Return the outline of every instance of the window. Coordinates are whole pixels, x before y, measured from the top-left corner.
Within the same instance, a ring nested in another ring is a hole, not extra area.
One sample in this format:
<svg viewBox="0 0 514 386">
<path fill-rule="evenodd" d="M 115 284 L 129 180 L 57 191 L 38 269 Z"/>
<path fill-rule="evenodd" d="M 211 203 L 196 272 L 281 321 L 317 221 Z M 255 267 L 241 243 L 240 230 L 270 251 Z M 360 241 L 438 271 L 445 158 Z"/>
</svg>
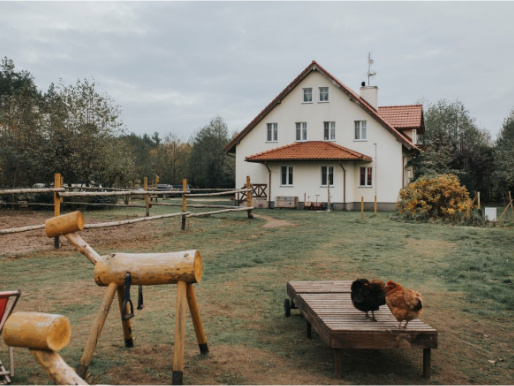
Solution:
<svg viewBox="0 0 514 386">
<path fill-rule="evenodd" d="M 335 140 L 335 122 L 324 122 L 324 140 Z"/>
<path fill-rule="evenodd" d="M 297 122 L 296 125 L 296 140 L 299 141 L 306 141 L 307 139 L 307 123 L 305 122 Z"/>
<path fill-rule="evenodd" d="M 291 166 L 282 166 L 281 169 L 281 185 L 286 186 L 290 185 L 289 186 L 293 185 L 293 167 Z"/>
<path fill-rule="evenodd" d="M 360 170 L 360 186 L 372 186 L 372 167 L 361 167 Z"/>
<path fill-rule="evenodd" d="M 367 140 L 367 134 L 366 121 L 355 121 L 355 140 Z"/>
<path fill-rule="evenodd" d="M 321 169 L 321 186 L 327 186 L 327 177 L 329 182 L 330 186 L 333 186 L 334 181 L 333 180 L 333 167 L 331 166 L 322 166 Z"/>
<path fill-rule="evenodd" d="M 319 101 L 322 102 L 328 102 L 329 100 L 329 88 L 327 87 L 320 87 L 319 90 Z"/>
<path fill-rule="evenodd" d="M 306 103 L 312 103 L 312 88 L 304 88 L 303 91 L 303 102 Z"/>
<path fill-rule="evenodd" d="M 278 140 L 278 124 L 276 123 L 268 123 L 267 126 L 267 141 L 270 142 L 277 142 Z"/>
</svg>

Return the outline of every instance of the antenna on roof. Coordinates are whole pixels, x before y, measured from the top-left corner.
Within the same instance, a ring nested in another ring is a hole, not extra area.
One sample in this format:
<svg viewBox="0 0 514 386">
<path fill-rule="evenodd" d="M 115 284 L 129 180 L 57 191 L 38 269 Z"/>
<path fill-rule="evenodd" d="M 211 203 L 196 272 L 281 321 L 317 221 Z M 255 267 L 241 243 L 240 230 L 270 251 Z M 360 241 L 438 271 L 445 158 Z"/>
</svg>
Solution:
<svg viewBox="0 0 514 386">
<path fill-rule="evenodd" d="M 371 60 L 371 53 L 368 53 L 368 71 L 367 75 L 368 79 L 368 87 L 370 84 L 370 77 L 372 77 L 376 76 L 376 72 L 372 72 L 371 70 L 371 66 L 374 62 L 372 58 Z"/>
</svg>

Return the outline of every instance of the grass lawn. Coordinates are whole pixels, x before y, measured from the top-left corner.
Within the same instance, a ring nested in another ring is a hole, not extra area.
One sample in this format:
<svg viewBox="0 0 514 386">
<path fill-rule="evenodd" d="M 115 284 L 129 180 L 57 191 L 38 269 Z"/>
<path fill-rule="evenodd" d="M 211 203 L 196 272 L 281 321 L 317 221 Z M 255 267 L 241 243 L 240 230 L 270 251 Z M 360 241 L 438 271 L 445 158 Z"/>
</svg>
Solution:
<svg viewBox="0 0 514 386">
<path fill-rule="evenodd" d="M 117 227 L 84 231 L 80 234 L 100 254 L 115 252 L 159 252 L 198 249 L 203 257 L 203 280 L 195 288 L 210 350 L 207 356 L 200 355 L 192 324 L 187 320 L 184 384 L 514 384 L 513 320 L 514 228 L 510 221 L 504 226 L 471 227 L 398 221 L 393 213 L 365 214 L 362 220 L 359 212 L 323 212 L 263 209 L 254 211 L 256 218 L 249 220 L 244 212 L 188 219 L 186 231 L 180 231 L 180 217 Z M 293 280 L 352 280 L 360 277 L 392 279 L 423 294 L 427 307 L 421 319 L 439 331 L 439 348 L 432 351 L 432 376 L 430 380 L 422 379 L 422 350 L 344 350 L 343 379 L 333 379 L 333 352 L 314 334 L 312 341 L 305 338 L 305 320 L 295 311 L 289 319 L 284 316 L 283 303 L 286 296 L 286 282 Z M 71 343 L 59 353 L 73 367 L 77 366 L 105 290 L 94 283 L 92 264 L 68 245 L 56 251 L 50 239 L 47 247 L 23 253 L 9 254 L 9 237 L 0 235 L 0 290 L 21 288 L 22 296 L 15 310 L 64 314 L 72 324 Z M 135 348 L 125 349 L 117 304 L 112 306 L 89 370 L 87 382 L 107 384 L 171 384 L 175 312 L 175 286 L 163 285 L 144 288 L 145 307 L 132 320 Z M 18 384 L 47 384 L 49 380 L 26 349 L 15 349 L 16 376 L 13 381 Z M 84 212 L 86 222 L 128 218 L 145 210 L 128 212 L 124 210 Z M 0 359 L 7 361 L 7 350 L 3 342 L 0 346 Z M 152 208 L 152 215 L 168 212 L 170 207 Z M 133 288 L 132 298 L 137 300 L 137 288 Z"/>
</svg>

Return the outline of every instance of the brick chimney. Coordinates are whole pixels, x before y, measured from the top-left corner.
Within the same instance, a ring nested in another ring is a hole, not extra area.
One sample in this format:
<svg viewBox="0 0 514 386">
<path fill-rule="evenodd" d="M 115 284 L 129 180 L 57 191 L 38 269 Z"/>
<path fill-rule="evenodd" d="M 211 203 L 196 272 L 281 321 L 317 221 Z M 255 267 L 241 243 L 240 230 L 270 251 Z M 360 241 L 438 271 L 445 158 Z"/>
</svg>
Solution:
<svg viewBox="0 0 514 386">
<path fill-rule="evenodd" d="M 364 99 L 376 109 L 378 109 L 378 87 L 376 86 L 367 86 L 366 87 L 365 82 L 362 82 L 360 90 L 360 96 Z"/>
</svg>

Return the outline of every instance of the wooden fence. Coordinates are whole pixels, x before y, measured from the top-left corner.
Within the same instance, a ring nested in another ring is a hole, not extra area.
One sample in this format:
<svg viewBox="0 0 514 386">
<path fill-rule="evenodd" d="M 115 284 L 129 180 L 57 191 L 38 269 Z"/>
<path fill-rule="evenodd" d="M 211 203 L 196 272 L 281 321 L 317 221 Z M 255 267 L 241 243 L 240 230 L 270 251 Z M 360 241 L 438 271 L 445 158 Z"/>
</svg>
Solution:
<svg viewBox="0 0 514 386">
<path fill-rule="evenodd" d="M 54 216 L 59 216 L 61 212 L 61 205 L 67 204 L 92 206 L 96 205 L 118 207 L 140 207 L 146 209 L 146 216 L 134 219 L 85 225 L 85 228 L 95 228 L 115 226 L 145 221 L 182 216 L 182 230 L 186 230 L 186 218 L 233 212 L 246 211 L 249 219 L 253 218 L 252 211 L 253 210 L 251 193 L 252 187 L 248 176 L 245 189 L 193 194 L 187 188 L 187 179 L 183 180 L 182 190 L 149 190 L 148 180 L 145 176 L 143 190 L 122 190 L 116 189 L 105 191 L 74 191 L 77 187 L 65 188 L 61 175 L 57 173 L 54 179 L 54 188 L 16 189 L 0 190 L 0 195 L 17 194 L 53 193 L 54 202 L 45 204 L 54 206 Z M 234 207 L 234 205 L 214 205 L 204 204 L 200 205 L 188 203 L 188 199 L 192 201 L 201 197 L 214 197 L 240 194 L 243 193 L 248 195 L 246 207 Z M 78 197 L 115 197 L 117 196 L 125 197 L 125 204 L 90 203 L 69 201 L 63 200 Z M 182 206 L 182 212 L 150 216 L 151 205 Z M 0 235 L 43 229 L 45 224 L 0 230 Z M 182 198 L 181 203 L 159 203 L 157 197 L 165 195 L 176 195 Z M 128 204 L 128 197 L 144 197 L 145 205 Z M 190 213 L 187 208 L 213 208 L 217 210 L 196 213 Z M 56 238 L 54 246 L 58 247 L 58 238 Z M 34 205 L 44 205 L 44 203 L 30 203 Z M 156 202 L 150 204 L 150 200 L 155 198 Z"/>
</svg>

